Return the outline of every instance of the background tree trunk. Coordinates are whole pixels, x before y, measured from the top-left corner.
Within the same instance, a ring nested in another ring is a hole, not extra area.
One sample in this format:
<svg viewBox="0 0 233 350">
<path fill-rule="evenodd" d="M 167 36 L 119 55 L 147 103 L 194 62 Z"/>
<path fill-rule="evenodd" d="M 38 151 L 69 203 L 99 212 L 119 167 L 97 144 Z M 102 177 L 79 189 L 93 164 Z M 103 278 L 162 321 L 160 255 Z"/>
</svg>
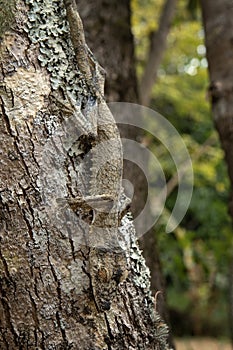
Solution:
<svg viewBox="0 0 233 350">
<path fill-rule="evenodd" d="M 0 196 L 0 345 L 1 349 L 152 349 L 166 349 L 167 328 L 158 315 L 150 295 L 149 275 L 135 240 L 135 231 L 129 218 L 125 216 L 117 230 L 116 250 L 109 250 L 103 236 L 104 245 L 89 241 L 96 238 L 100 228 L 104 229 L 109 217 L 97 216 L 98 226 L 93 225 L 95 213 L 82 203 L 79 196 L 87 191 L 87 181 L 90 164 L 83 161 L 95 144 L 93 138 L 100 139 L 104 134 L 104 129 L 98 123 L 97 136 L 94 137 L 93 118 L 104 118 L 106 112 L 112 127 L 116 128 L 111 116 L 106 110 L 98 86 L 91 85 L 86 74 L 87 63 L 77 58 L 88 53 L 78 51 L 74 54 L 63 2 L 16 0 L 16 6 L 10 9 L 15 19 L 9 30 L 2 37 L 0 51 L 1 72 L 0 99 L 1 103 L 0 126 L 1 141 Z M 98 172 L 99 183 L 97 189 L 104 185 L 104 180 Z M 84 36 L 79 26 L 77 30 L 78 40 Z M 76 203 L 75 214 L 72 208 L 68 203 Z M 75 11 L 72 15 L 75 23 L 78 17 Z M 79 40 L 79 48 L 85 48 Z M 67 197 L 74 200 L 67 203 Z"/>
<path fill-rule="evenodd" d="M 88 44 L 106 71 L 106 75 L 105 94 L 108 102 L 124 101 L 131 102 L 137 102 L 138 98 L 137 85 L 137 81 L 135 69 L 135 63 L 133 37 L 131 31 L 130 19 L 131 15 L 130 8 L 130 1 L 120 1 L 115 0 L 105 1 L 107 0 L 88 1 L 88 5 L 84 0 L 77 1 L 77 5 L 84 23 L 86 38 Z"/>
<path fill-rule="evenodd" d="M 210 79 L 209 94 L 212 104 L 212 109 L 214 121 L 219 134 L 222 146 L 225 152 L 225 156 L 231 185 L 231 194 L 229 204 L 229 212 L 233 220 L 233 68 L 232 64 L 233 60 L 233 40 L 232 36 L 233 30 L 233 5 L 232 0 L 201 0 L 205 32 L 205 36 Z M 230 299 L 231 303 L 230 310 L 231 328 L 233 329 L 233 307 L 232 286 Z M 233 261 L 232 255 L 232 263 L 230 268 L 229 281 L 231 287 L 233 284 L 233 275 L 232 271 Z M 231 335 L 233 340 L 233 330 Z"/>
</svg>

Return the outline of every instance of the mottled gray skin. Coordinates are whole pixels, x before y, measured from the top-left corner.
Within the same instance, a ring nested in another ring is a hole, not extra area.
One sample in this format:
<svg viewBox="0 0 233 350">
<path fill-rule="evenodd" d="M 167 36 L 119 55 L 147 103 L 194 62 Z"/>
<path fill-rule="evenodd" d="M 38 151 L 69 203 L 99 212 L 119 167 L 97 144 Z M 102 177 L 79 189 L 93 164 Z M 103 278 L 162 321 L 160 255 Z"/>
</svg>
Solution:
<svg viewBox="0 0 233 350">
<path fill-rule="evenodd" d="M 103 97 L 104 89 L 104 82 L 103 71 L 87 47 L 85 40 L 82 23 L 77 10 L 76 4 L 74 0 L 64 0 L 70 31 L 71 39 L 75 54 L 78 66 L 88 84 L 88 88 L 90 92 L 89 101 L 93 101 L 92 105 L 87 102 L 86 114 L 94 116 L 93 125 L 93 131 L 90 136 L 89 140 L 91 147 L 89 153 L 91 168 L 87 172 L 89 176 L 89 183 L 87 189 L 87 193 L 88 197 L 76 198 L 80 205 L 83 199 L 83 208 L 86 208 L 86 204 L 95 201 L 95 205 L 93 205 L 93 218 L 90 224 L 88 242 L 90 246 L 89 261 L 89 270 L 91 278 L 92 290 L 98 310 L 102 311 L 111 309 L 111 301 L 117 290 L 117 285 L 127 277 L 127 263 L 126 254 L 120 246 L 118 240 L 118 234 L 119 216 L 125 207 L 119 208 L 120 198 L 122 191 L 121 186 L 123 162 L 122 161 L 122 150 L 120 136 L 114 119 L 105 102 Z M 110 200 L 113 204 L 111 209 L 106 209 L 106 205 Z"/>
</svg>

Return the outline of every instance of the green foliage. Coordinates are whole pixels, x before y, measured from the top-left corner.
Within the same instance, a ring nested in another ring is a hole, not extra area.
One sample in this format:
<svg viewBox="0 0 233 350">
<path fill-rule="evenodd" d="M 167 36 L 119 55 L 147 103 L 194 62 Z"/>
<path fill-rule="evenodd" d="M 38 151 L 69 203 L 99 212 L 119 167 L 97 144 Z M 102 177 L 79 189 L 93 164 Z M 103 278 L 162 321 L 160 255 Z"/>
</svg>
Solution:
<svg viewBox="0 0 233 350">
<path fill-rule="evenodd" d="M 0 0 L 0 37 L 8 30 L 9 30 L 14 21 L 15 2 L 15 0 Z"/>
<path fill-rule="evenodd" d="M 184 140 L 188 148 L 192 159 L 195 180 L 192 200 L 188 211 L 181 225 L 171 234 L 164 233 L 167 220 L 176 200 L 177 190 L 173 191 L 166 202 L 166 207 L 156 229 L 163 268 L 168 286 L 168 302 L 171 308 L 185 317 L 189 314 L 189 327 L 186 332 L 200 334 L 207 329 L 215 334 L 226 335 L 227 323 L 227 306 L 226 301 L 228 270 L 229 262 L 232 249 L 232 232 L 230 219 L 227 210 L 229 191 L 229 182 L 223 153 L 218 140 L 218 136 L 214 129 L 209 102 L 206 95 L 208 85 L 207 62 L 205 55 L 204 34 L 201 24 L 200 12 L 196 11 L 197 16 L 190 17 L 189 11 L 196 9 L 197 1 L 179 0 L 177 14 L 168 41 L 168 47 L 158 74 L 158 79 L 153 89 L 151 107 L 167 118 L 176 128 Z M 146 61 L 148 42 L 148 34 L 152 28 L 151 20 L 151 13 L 157 12 L 157 8 L 161 9 L 161 1 L 153 0 L 146 2 L 138 0 L 133 0 L 133 29 L 137 46 L 136 51 L 138 61 L 137 72 L 140 79 Z M 167 151 L 156 141 L 151 140 L 153 149 L 164 171 L 167 181 L 174 175 L 175 168 L 172 160 Z M 195 323 L 200 325 L 197 330 Z M 159 22 L 156 16 L 155 23 Z"/>
</svg>

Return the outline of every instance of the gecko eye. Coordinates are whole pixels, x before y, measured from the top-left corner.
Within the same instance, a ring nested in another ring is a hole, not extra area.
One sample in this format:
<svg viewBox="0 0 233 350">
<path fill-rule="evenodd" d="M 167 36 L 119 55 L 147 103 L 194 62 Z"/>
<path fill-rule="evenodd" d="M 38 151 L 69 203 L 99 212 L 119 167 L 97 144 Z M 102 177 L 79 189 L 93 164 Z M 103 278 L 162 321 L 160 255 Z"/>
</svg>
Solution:
<svg viewBox="0 0 233 350">
<path fill-rule="evenodd" d="M 95 104 L 97 99 L 96 98 L 96 97 L 91 95 L 91 96 L 88 97 L 88 102 L 87 102 L 89 106 L 93 107 Z"/>
</svg>

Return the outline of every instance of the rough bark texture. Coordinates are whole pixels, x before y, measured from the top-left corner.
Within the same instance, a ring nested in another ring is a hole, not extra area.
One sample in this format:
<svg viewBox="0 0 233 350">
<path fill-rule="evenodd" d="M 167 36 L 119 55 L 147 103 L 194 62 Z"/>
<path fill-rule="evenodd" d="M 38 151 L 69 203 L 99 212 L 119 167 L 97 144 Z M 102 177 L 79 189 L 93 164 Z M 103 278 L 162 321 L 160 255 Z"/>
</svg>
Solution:
<svg viewBox="0 0 233 350">
<path fill-rule="evenodd" d="M 173 18 L 174 17 L 177 0 L 166 0 L 162 12 L 160 19 L 158 30 L 151 33 L 150 38 L 150 46 L 147 61 L 145 68 L 140 85 L 140 101 L 143 105 L 148 106 L 150 102 L 150 99 L 153 85 L 156 83 L 157 73 L 163 57 L 166 48 L 167 38 Z"/>
<path fill-rule="evenodd" d="M 112 1 L 101 0 L 89 1 L 87 6 L 86 1 L 82 0 L 77 2 L 80 13 L 83 19 L 86 32 L 87 43 L 95 54 L 98 60 L 106 71 L 106 80 L 105 93 L 108 102 L 127 102 L 138 103 L 137 83 L 135 67 L 134 44 L 133 37 L 131 31 L 131 22 L 130 1 L 126 1 L 110 0 Z M 165 321 L 169 324 L 169 317 L 166 305 L 166 296 L 164 281 L 162 275 L 154 229 L 152 228 L 149 232 L 140 239 L 140 245 L 151 275 L 151 288 L 154 295 L 158 290 L 162 292 L 158 297 L 157 304 L 157 310 Z M 143 208 L 147 198 L 147 181 L 142 171 L 134 163 L 125 161 L 124 164 L 124 178 L 130 181 L 134 187 L 134 195 L 131 209 L 134 217 L 137 217 Z M 135 127 L 123 125 L 120 128 L 121 137 L 139 142 L 143 135 L 142 131 Z M 144 170 L 149 166 L 144 152 L 137 155 L 144 164 Z M 145 222 L 140 222 L 140 226 L 136 227 L 137 231 L 141 232 L 145 226 Z M 127 116 L 127 120 L 132 120 L 132 125 L 134 122 L 135 115 Z M 172 337 L 170 336 L 169 343 L 173 345 Z M 145 221 L 148 218 L 144 217 Z"/>
<path fill-rule="evenodd" d="M 209 67 L 210 82 L 209 95 L 212 103 L 212 107 L 214 122 L 219 134 L 222 146 L 225 152 L 225 156 L 232 190 L 229 205 L 229 212 L 233 220 L 233 67 L 232 65 L 233 59 L 233 4 L 232 0 L 201 0 L 206 42 L 207 56 Z M 230 318 L 231 316 L 232 331 L 233 329 L 233 298 L 231 294 Z M 232 286 L 233 282 L 232 266 L 230 269 L 230 285 Z M 232 338 L 233 340 L 233 331 Z"/>
<path fill-rule="evenodd" d="M 65 9 L 62 0 L 52 1 L 16 0 L 14 25 L 2 35 L 0 51 L 0 99 L 1 103 L 0 124 L 0 241 L 0 349 L 100 349 L 166 349 L 167 328 L 154 310 L 154 300 L 150 297 L 148 272 L 135 240 L 135 231 L 129 216 L 125 215 L 118 227 L 113 227 L 117 234 L 117 249 L 106 249 L 106 237 L 98 237 L 98 230 L 102 223 L 102 231 L 111 234 L 111 227 L 106 229 L 105 225 L 110 219 L 97 214 L 97 224 L 93 225 L 94 213 L 81 203 L 80 194 L 88 194 L 89 170 L 84 158 L 106 130 L 100 124 L 106 112 L 109 124 L 115 130 L 111 115 L 106 111 L 102 97 L 97 98 L 81 70 L 72 46 Z M 94 195 L 98 198 L 105 193 L 107 167 L 97 173 L 97 188 L 104 191 Z M 76 200 L 75 214 L 69 205 L 68 198 Z M 95 236 L 104 242 L 104 246 L 95 245 Z M 109 175 L 114 169 L 114 164 L 109 163 Z M 76 134 L 82 136 L 69 140 Z M 99 124 L 95 125 L 97 116 Z"/>
</svg>

